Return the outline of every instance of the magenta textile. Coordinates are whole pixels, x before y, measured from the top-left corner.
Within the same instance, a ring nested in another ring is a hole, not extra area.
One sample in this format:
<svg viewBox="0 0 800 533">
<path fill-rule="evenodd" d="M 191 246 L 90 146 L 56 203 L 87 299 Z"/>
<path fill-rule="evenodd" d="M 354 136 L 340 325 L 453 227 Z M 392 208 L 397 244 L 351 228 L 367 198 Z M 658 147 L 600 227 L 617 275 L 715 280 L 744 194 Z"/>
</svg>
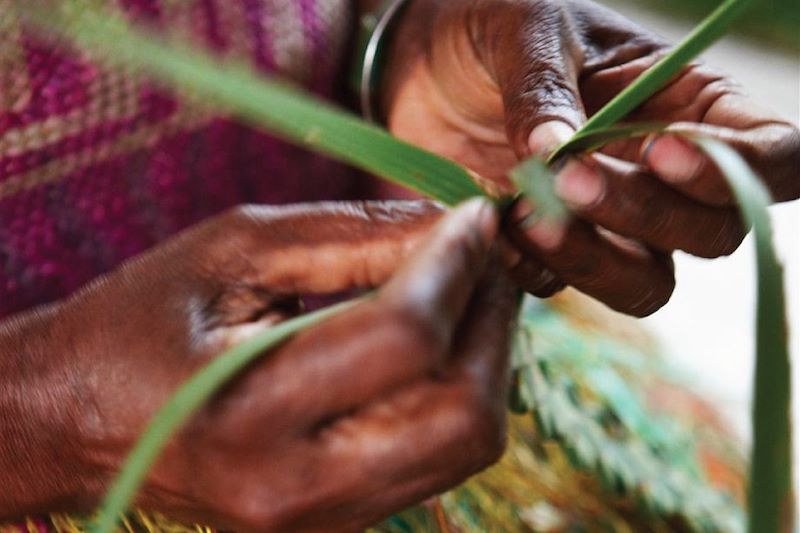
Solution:
<svg viewBox="0 0 800 533">
<path fill-rule="evenodd" d="M 356 198 L 368 194 L 365 179 L 351 170 L 223 118 L 204 115 L 128 73 L 105 70 L 81 55 L 53 49 L 20 28 L 0 4 L 0 153 L 0 317 L 64 297 L 94 277 L 188 226 L 232 206 L 247 202 L 274 203 Z M 128 13 L 163 28 L 181 29 L 219 54 L 247 58 L 263 72 L 289 76 L 322 97 L 334 98 L 342 93 L 343 67 L 354 21 L 350 0 L 121 0 Z"/>
</svg>

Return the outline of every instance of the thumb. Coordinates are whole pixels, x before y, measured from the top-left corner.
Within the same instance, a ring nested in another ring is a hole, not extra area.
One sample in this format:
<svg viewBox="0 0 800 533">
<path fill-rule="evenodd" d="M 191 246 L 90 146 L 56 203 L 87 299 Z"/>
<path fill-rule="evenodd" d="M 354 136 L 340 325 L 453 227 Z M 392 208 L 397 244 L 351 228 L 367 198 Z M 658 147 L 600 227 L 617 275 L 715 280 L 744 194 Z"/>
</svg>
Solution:
<svg viewBox="0 0 800 533">
<path fill-rule="evenodd" d="M 550 70 L 550 79 L 535 72 L 525 77 L 526 81 L 503 88 L 507 135 L 512 148 L 520 159 L 532 156 L 547 157 L 561 144 L 569 139 L 572 135 L 585 120 L 585 114 L 576 89 L 574 94 L 568 80 L 564 79 L 555 83 L 551 77 L 560 76 L 568 77 L 568 73 L 562 73 Z M 533 71 L 541 70 L 542 66 L 535 66 Z M 558 85 L 558 90 L 554 90 L 552 84 Z"/>
<path fill-rule="evenodd" d="M 526 146 L 529 155 L 536 156 L 546 159 L 553 152 L 562 144 L 570 139 L 576 130 L 571 125 L 559 120 L 552 120 L 536 125 L 528 136 Z"/>
<path fill-rule="evenodd" d="M 224 273 L 232 280 L 284 294 L 329 294 L 381 285 L 396 271 L 398 266 L 423 239 L 442 214 L 441 207 L 431 202 L 388 201 L 384 202 L 334 202 L 276 207 L 272 206 L 251 206 L 233 211 L 195 231 L 195 247 L 202 250 L 203 260 L 214 267 L 203 267 L 213 272 Z"/>
<path fill-rule="evenodd" d="M 488 28 L 489 34 L 495 37 L 489 45 L 491 65 L 502 96 L 508 140 L 518 157 L 523 158 L 532 155 L 531 140 L 538 155 L 545 155 L 562 141 L 585 121 L 586 115 L 578 84 L 579 75 L 583 65 L 583 55 L 574 29 L 575 25 L 560 2 L 542 2 L 532 6 L 527 3 L 515 4 L 515 9 L 507 8 L 505 15 L 492 17 L 495 23 L 501 18 L 504 28 Z M 538 133 L 530 139 L 535 129 Z M 536 129 L 548 124 L 543 130 Z"/>
</svg>

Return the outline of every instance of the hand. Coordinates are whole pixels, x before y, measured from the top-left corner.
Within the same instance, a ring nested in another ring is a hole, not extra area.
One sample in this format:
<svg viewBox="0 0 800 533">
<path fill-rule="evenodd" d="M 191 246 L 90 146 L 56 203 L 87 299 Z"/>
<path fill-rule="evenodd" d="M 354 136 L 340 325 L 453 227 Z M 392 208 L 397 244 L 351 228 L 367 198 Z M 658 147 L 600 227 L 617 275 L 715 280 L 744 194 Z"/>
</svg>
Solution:
<svg viewBox="0 0 800 533">
<path fill-rule="evenodd" d="M 667 43 L 616 14 L 587 0 L 413 0 L 395 37 L 383 96 L 389 128 L 398 136 L 464 164 L 484 177 L 510 187 L 505 175 L 518 160 L 534 154 L 546 156 L 594 113 L 667 51 Z M 620 311 L 642 316 L 654 312 L 670 298 L 674 283 L 670 253 L 678 249 L 706 258 L 732 253 L 746 234 L 725 183 L 712 163 L 678 136 L 668 133 L 647 141 L 615 143 L 600 154 L 572 159 L 557 174 L 556 189 L 577 216 L 564 228 L 543 223 L 523 225 L 532 207 L 522 201 L 511 215 L 509 233 L 537 277 L 564 281 Z M 631 121 L 659 121 L 671 123 L 671 131 L 701 133 L 729 142 L 765 178 L 777 201 L 800 197 L 800 134 L 792 125 L 756 108 L 731 81 L 704 66 L 694 65 L 627 119 Z"/>
<path fill-rule="evenodd" d="M 237 530 L 312 532 L 357 531 L 398 510 L 452 486 L 496 460 L 503 449 L 509 337 L 516 306 L 516 291 L 503 275 L 492 253 L 498 222 L 494 208 L 477 199 L 453 211 L 419 244 L 442 213 L 425 203 L 347 204 L 235 210 L 194 228 L 132 261 L 49 312 L 48 330 L 34 331 L 32 316 L 6 326 L 3 347 L 14 330 L 25 331 L 23 346 L 42 338 L 40 357 L 30 357 L 37 374 L 27 393 L 25 408 L 14 416 L 5 403 L 1 412 L 0 479 L 4 487 L 21 487 L 0 495 L 0 516 L 94 506 L 147 423 L 176 387 L 223 349 L 297 312 L 299 294 L 319 294 L 380 285 L 404 264 L 375 297 L 292 338 L 236 379 L 173 439 L 148 477 L 137 503 L 182 520 Z M 38 453 L 33 464 L 47 476 L 31 476 L 22 448 Z M 12 390 L 15 365 L 9 363 L 1 391 Z"/>
</svg>

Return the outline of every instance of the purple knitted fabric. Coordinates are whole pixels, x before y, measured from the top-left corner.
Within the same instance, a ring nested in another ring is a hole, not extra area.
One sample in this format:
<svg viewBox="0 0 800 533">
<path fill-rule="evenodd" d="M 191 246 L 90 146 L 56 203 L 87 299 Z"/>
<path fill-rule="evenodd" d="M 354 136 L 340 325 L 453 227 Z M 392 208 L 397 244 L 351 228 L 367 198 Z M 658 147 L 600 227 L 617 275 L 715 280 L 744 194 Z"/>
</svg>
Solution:
<svg viewBox="0 0 800 533">
<path fill-rule="evenodd" d="M 193 223 L 240 203 L 281 203 L 357 197 L 362 178 L 348 169 L 223 118 L 207 116 L 127 73 L 101 68 L 85 57 L 53 49 L 22 29 L 0 1 L 0 185 L 0 318 L 27 308 L 64 297 L 94 277 Z M 291 77 L 322 97 L 332 97 L 342 81 L 343 58 L 351 27 L 351 1 L 341 0 L 119 0 L 131 17 L 145 19 L 157 27 L 181 30 L 220 55 L 248 59 L 262 71 Z"/>
</svg>

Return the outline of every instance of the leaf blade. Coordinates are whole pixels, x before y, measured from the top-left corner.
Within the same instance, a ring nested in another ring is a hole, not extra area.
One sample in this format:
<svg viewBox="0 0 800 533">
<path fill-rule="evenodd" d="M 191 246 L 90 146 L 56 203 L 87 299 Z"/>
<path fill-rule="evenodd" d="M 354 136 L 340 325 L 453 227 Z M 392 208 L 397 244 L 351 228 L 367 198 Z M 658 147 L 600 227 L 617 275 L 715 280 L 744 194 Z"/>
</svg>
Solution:
<svg viewBox="0 0 800 533">
<path fill-rule="evenodd" d="M 787 319 L 782 268 L 772 243 L 772 226 L 768 210 L 771 200 L 770 194 L 762 182 L 737 152 L 722 142 L 708 138 L 692 138 L 694 142 L 715 162 L 728 182 L 737 200 L 744 219 L 752 225 L 755 241 L 758 285 L 756 311 L 756 365 L 754 379 L 752 417 L 753 447 L 751 459 L 749 495 L 749 532 L 782 531 L 782 520 L 792 521 L 791 513 L 792 503 L 791 474 L 792 468 L 790 411 L 791 389 L 791 372 L 787 336 Z"/>
</svg>

